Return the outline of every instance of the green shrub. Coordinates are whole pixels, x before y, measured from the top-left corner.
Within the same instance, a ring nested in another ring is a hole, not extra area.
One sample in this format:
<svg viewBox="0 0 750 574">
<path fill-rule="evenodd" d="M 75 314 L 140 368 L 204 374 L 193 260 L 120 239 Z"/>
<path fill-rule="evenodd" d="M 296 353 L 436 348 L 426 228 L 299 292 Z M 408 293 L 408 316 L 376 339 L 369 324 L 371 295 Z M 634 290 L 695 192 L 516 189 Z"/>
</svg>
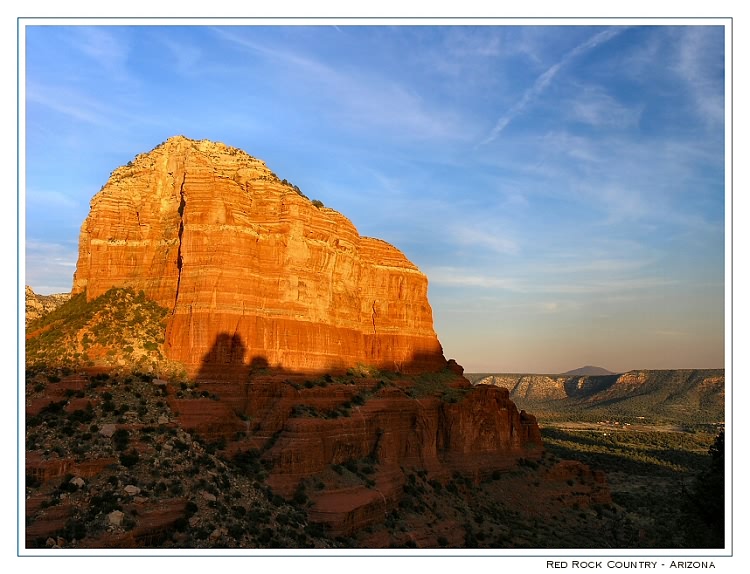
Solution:
<svg viewBox="0 0 750 574">
<path fill-rule="evenodd" d="M 129 441 L 129 432 L 125 429 L 117 429 L 112 436 L 112 440 L 114 444 L 115 449 L 119 451 L 123 451 L 127 448 Z"/>
<path fill-rule="evenodd" d="M 133 467 L 134 465 L 138 463 L 140 457 L 138 452 L 134 449 L 127 453 L 122 453 L 120 456 L 120 462 L 124 467 L 129 468 Z"/>
</svg>

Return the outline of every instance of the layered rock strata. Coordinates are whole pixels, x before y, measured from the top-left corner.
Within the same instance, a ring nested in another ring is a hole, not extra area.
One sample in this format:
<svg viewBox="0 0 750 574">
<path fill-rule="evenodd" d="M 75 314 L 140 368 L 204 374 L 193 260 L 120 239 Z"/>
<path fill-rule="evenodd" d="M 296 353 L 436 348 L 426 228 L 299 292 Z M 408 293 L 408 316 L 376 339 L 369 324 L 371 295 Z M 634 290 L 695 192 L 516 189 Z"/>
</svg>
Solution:
<svg viewBox="0 0 750 574">
<path fill-rule="evenodd" d="M 577 404 L 594 405 L 648 396 L 653 406 L 660 404 L 668 408 L 675 408 L 678 412 L 685 408 L 693 411 L 706 410 L 710 404 L 714 411 L 724 403 L 725 374 L 723 369 L 682 369 L 678 370 L 635 370 L 620 374 L 600 375 L 575 375 L 508 374 L 468 375 L 473 384 L 480 386 L 491 385 L 508 389 L 512 400 L 533 404 L 548 401 L 573 401 Z"/>
<path fill-rule="evenodd" d="M 263 162 L 227 145 L 177 136 L 115 171 L 100 192 L 92 199 L 90 213 L 82 225 L 73 294 L 86 291 L 89 301 L 114 286 L 143 290 L 147 296 L 170 310 L 165 346 L 168 356 L 185 364 L 190 374 L 235 377 L 254 361 L 293 371 L 340 371 L 359 363 L 404 372 L 438 371 L 446 364 L 433 327 L 425 276 L 399 250 L 384 241 L 361 237 L 351 222 L 334 210 L 312 204 L 297 188 L 277 178 Z M 216 348 L 221 335 L 229 334 L 234 346 Z"/>
<path fill-rule="evenodd" d="M 344 384 L 306 386 L 282 376 L 261 376 L 241 385 L 226 382 L 202 383 L 200 387 L 216 399 L 176 398 L 170 393 L 168 401 L 173 411 L 179 412 L 180 426 L 212 441 L 224 443 L 227 456 L 256 449 L 271 470 L 267 482 L 274 491 L 290 498 L 304 481 L 324 480 L 325 489 L 307 491 L 311 499 L 310 520 L 324 524 L 334 535 L 347 535 L 380 521 L 386 513 L 396 509 L 403 495 L 407 469 L 426 471 L 430 477 L 445 480 L 457 473 L 479 483 L 495 473 L 516 469 L 519 459 L 538 459 L 543 453 L 541 434 L 535 417 L 517 409 L 505 389 L 488 386 L 473 389 L 467 381 L 457 378 L 450 383 L 452 389 L 466 392 L 461 400 L 448 402 L 433 394 L 413 397 L 410 380 L 397 380 L 386 383 L 366 378 Z M 370 486 L 345 471 L 342 478 L 331 468 L 358 465 L 369 469 Z"/>
</svg>

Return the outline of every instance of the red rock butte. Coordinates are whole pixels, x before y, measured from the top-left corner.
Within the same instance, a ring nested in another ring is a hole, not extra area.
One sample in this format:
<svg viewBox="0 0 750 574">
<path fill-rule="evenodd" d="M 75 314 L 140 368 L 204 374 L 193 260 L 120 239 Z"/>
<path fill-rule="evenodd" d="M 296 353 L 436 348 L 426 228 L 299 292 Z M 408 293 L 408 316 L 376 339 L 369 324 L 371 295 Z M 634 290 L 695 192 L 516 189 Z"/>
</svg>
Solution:
<svg viewBox="0 0 750 574">
<path fill-rule="evenodd" d="M 86 292 L 89 301 L 115 286 L 142 290 L 150 298 L 170 310 L 164 345 L 168 357 L 184 364 L 190 375 L 234 377 L 254 364 L 301 372 L 339 372 L 360 364 L 408 373 L 438 371 L 447 365 L 433 327 L 432 311 L 427 298 L 427 277 L 397 249 L 384 241 L 360 236 L 353 224 L 336 210 L 316 206 L 289 183 L 280 180 L 264 163 L 235 148 L 207 140 L 197 141 L 177 136 L 113 171 L 108 182 L 92 200 L 90 212 L 81 228 L 78 259 L 72 293 Z"/>
</svg>

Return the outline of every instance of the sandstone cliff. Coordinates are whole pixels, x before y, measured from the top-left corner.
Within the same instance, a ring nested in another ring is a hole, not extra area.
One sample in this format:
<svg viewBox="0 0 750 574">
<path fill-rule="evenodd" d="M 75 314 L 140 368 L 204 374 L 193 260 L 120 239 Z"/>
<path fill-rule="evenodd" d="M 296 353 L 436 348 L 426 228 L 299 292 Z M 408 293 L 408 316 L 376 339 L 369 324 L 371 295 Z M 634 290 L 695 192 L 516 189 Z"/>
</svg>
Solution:
<svg viewBox="0 0 750 574">
<path fill-rule="evenodd" d="M 100 192 L 92 199 L 90 213 L 82 225 L 73 293 L 86 292 L 89 301 L 114 286 L 143 290 L 148 297 L 170 310 L 164 349 L 170 358 L 184 363 L 192 375 L 214 364 L 213 376 L 235 376 L 254 360 L 275 367 L 299 371 L 336 372 L 360 364 L 407 372 L 438 371 L 446 364 L 434 330 L 425 277 L 399 250 L 380 240 L 362 237 L 348 219 L 332 209 L 316 206 L 286 181 L 280 181 L 263 162 L 225 144 L 191 140 L 177 136 L 115 171 Z M 231 349 L 221 356 L 210 355 L 221 332 L 233 334 L 245 353 L 242 357 L 233 356 Z"/>
</svg>

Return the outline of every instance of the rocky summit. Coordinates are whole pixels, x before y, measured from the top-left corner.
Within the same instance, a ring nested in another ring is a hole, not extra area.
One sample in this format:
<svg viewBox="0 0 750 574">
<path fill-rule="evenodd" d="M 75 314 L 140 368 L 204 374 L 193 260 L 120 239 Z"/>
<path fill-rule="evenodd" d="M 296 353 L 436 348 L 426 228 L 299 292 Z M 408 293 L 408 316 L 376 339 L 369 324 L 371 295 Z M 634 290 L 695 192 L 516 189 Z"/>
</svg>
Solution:
<svg viewBox="0 0 750 574">
<path fill-rule="evenodd" d="M 112 172 L 110 179 L 92 200 L 90 212 L 81 228 L 78 259 L 72 294 L 85 291 L 90 301 L 115 286 L 144 291 L 147 297 L 170 310 L 164 347 L 168 357 L 184 364 L 191 375 L 200 372 L 237 379 L 252 364 L 306 372 L 342 372 L 358 363 L 401 372 L 439 371 L 447 365 L 433 327 L 426 277 L 399 250 L 384 241 L 360 236 L 353 224 L 341 214 L 305 197 L 297 187 L 277 177 L 263 162 L 238 149 L 209 141 L 194 141 L 178 135 Z"/>
</svg>

